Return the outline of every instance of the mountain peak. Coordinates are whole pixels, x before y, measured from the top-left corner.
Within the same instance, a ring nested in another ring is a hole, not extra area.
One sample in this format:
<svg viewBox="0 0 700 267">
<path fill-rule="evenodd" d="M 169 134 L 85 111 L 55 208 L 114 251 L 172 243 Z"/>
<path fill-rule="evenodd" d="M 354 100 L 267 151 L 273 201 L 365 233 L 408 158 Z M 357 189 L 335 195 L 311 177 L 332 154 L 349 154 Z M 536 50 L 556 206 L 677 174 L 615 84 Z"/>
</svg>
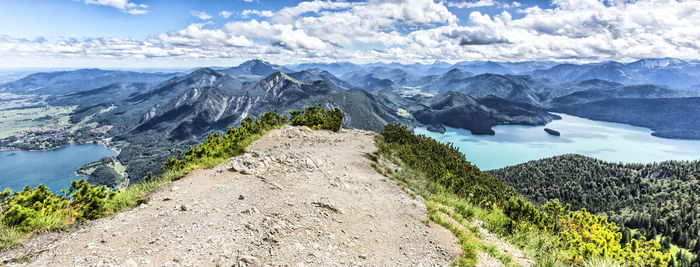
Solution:
<svg viewBox="0 0 700 267">
<path fill-rule="evenodd" d="M 258 59 L 253 59 L 242 63 L 238 66 L 229 68 L 221 71 L 230 75 L 236 76 L 247 75 L 263 76 L 267 76 L 277 71 L 288 72 L 292 71 L 282 66 L 277 65 Z"/>
<path fill-rule="evenodd" d="M 286 80 L 299 84 L 301 84 L 301 82 L 280 71 L 278 71 L 271 74 L 267 77 L 265 79 L 266 81 L 281 80 Z"/>
<path fill-rule="evenodd" d="M 219 78 L 226 75 L 222 73 L 213 69 L 206 67 L 205 68 L 201 68 L 196 70 L 185 76 L 183 78 L 187 79 L 191 78 L 192 79 L 198 80 L 203 78 L 205 79 L 209 79 L 211 80 Z"/>
<path fill-rule="evenodd" d="M 246 61 L 240 64 L 239 66 L 243 66 L 258 65 L 273 65 L 268 62 L 264 61 L 260 59 L 253 59 Z"/>
<path fill-rule="evenodd" d="M 644 59 L 641 59 L 637 61 L 628 64 L 628 66 L 632 67 L 643 68 L 664 68 L 673 65 L 677 64 L 682 63 L 682 61 L 678 59 L 670 58 L 648 58 Z"/>
</svg>

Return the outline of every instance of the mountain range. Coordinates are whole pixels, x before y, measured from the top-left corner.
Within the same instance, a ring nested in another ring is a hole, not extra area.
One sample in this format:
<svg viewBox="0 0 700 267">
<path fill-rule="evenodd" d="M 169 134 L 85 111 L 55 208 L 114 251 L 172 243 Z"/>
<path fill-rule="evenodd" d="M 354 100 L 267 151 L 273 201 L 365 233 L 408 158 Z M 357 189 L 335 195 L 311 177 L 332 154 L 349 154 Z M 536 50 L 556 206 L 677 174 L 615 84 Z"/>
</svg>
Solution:
<svg viewBox="0 0 700 267">
<path fill-rule="evenodd" d="M 468 129 L 474 134 L 493 134 L 492 126 L 504 124 L 543 125 L 559 117 L 548 112 L 556 111 L 594 119 L 627 123 L 651 128 L 655 135 L 674 138 L 700 138 L 700 133 L 695 129 L 700 115 L 697 90 L 661 84 L 635 84 L 642 76 L 647 81 L 673 81 L 664 73 L 674 73 L 686 78 L 683 83 L 700 84 L 694 80 L 698 73 L 697 63 L 666 59 L 649 59 L 626 64 L 613 62 L 580 65 L 543 62 L 504 63 L 498 62 L 473 62 L 421 64 L 375 63 L 362 65 L 349 63 L 305 64 L 282 66 L 259 60 L 251 60 L 234 67 L 200 68 L 187 73 L 145 73 L 91 69 L 31 74 L 16 81 L 0 85 L 0 91 L 21 95 L 44 95 L 51 106 L 77 106 L 70 116 L 71 123 L 86 121 L 110 127 L 103 137 L 110 138 L 120 150 L 119 161 L 126 165 L 130 178 L 138 180 L 149 171 L 159 172 L 159 164 L 180 148 L 197 143 L 210 132 L 224 130 L 228 126 L 237 124 L 247 116 L 256 116 L 273 109 L 283 113 L 317 103 L 327 107 L 340 107 L 344 114 L 343 126 L 378 131 L 386 124 L 398 122 L 414 127 L 424 126 L 433 131 L 443 132 L 445 126 Z"/>
</svg>

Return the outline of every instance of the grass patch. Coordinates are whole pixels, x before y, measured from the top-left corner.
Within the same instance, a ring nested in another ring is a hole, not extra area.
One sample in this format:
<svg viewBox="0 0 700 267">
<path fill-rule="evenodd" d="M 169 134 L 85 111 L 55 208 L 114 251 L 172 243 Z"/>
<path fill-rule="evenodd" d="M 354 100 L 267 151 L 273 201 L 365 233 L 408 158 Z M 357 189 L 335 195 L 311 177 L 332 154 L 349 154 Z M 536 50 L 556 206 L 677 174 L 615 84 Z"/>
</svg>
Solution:
<svg viewBox="0 0 700 267">
<path fill-rule="evenodd" d="M 490 219 L 491 213 L 475 206 L 466 200 L 448 192 L 445 188 L 438 184 L 429 181 L 423 173 L 406 167 L 398 158 L 389 159 L 392 155 L 381 155 L 371 164 L 376 171 L 397 183 L 403 190 L 413 197 L 421 196 L 424 200 L 429 215 L 427 220 L 423 222 L 427 225 L 432 221 L 449 230 L 456 236 L 462 252 L 460 256 L 454 263 L 459 266 L 472 266 L 476 265 L 480 251 L 485 252 L 505 265 L 513 265 L 512 258 L 498 251 L 495 246 L 488 244 L 481 240 L 482 236 L 477 226 L 472 225 L 471 221 L 476 218 L 481 220 Z M 447 216 L 453 220 L 446 219 L 442 216 Z M 402 166 L 398 169 L 395 165 Z"/>
<path fill-rule="evenodd" d="M 20 244 L 21 240 L 27 236 L 27 233 L 21 231 L 14 227 L 8 227 L 0 224 L 0 250 L 7 249 Z"/>
</svg>

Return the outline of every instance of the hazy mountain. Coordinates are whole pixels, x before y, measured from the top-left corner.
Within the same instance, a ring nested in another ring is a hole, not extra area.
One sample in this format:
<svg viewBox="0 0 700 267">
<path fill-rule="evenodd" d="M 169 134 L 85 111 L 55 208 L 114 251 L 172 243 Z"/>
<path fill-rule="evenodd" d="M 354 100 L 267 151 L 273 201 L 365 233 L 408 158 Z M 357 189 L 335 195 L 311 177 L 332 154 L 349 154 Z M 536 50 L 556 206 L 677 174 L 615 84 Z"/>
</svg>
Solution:
<svg viewBox="0 0 700 267">
<path fill-rule="evenodd" d="M 522 62 L 499 62 L 499 66 L 500 65 L 504 67 L 517 74 L 524 74 L 533 71 L 541 69 L 546 69 L 558 65 L 558 63 L 549 61 L 524 61 Z"/>
<path fill-rule="evenodd" d="M 351 72 L 357 71 L 363 68 L 362 66 L 355 64 L 347 62 L 339 62 L 335 63 L 306 63 L 284 66 L 295 71 L 301 71 L 311 69 L 322 69 L 327 71 L 338 77 L 342 77 Z"/>
<path fill-rule="evenodd" d="M 226 74 L 234 76 L 254 75 L 255 76 L 267 76 L 278 71 L 286 73 L 290 73 L 294 71 L 285 67 L 273 64 L 261 60 L 255 59 L 253 60 L 249 60 L 240 64 L 238 66 L 225 69 L 220 69 L 219 71 Z"/>
<path fill-rule="evenodd" d="M 344 79 L 348 81 L 355 87 L 361 88 L 367 91 L 371 92 L 380 89 L 388 88 L 394 90 L 400 91 L 404 87 L 397 83 L 392 79 L 379 77 L 372 73 L 366 74 L 368 73 L 355 73 L 350 76 Z"/>
<path fill-rule="evenodd" d="M 662 59 L 644 59 L 630 63 L 609 62 L 579 65 L 573 64 L 561 64 L 548 69 L 536 70 L 530 73 L 533 77 L 548 79 L 554 81 L 578 81 L 592 79 L 599 79 L 631 85 L 632 84 L 654 84 L 665 85 L 680 88 L 686 88 L 695 84 L 700 83 L 700 68 L 697 64 L 676 59 L 664 58 Z"/>
<path fill-rule="evenodd" d="M 44 94 L 57 95 L 84 91 L 106 86 L 115 83 L 131 83 L 135 82 L 142 83 L 154 84 L 175 76 L 175 73 L 145 73 L 126 71 L 118 71 L 95 69 L 79 69 L 81 70 L 69 71 L 45 72 L 32 74 L 16 81 L 0 85 L 0 92 L 8 92 L 18 94 Z"/>
<path fill-rule="evenodd" d="M 532 104 L 539 104 L 544 100 L 537 94 L 548 90 L 549 88 L 545 83 L 532 79 L 527 76 L 490 74 L 483 74 L 466 78 L 459 80 L 452 80 L 444 87 L 428 87 L 436 92 L 457 91 L 476 97 L 483 97 L 492 95 L 516 102 Z"/>
<path fill-rule="evenodd" d="M 344 62 L 340 63 L 307 63 L 285 66 L 291 69 L 298 71 L 317 68 L 325 70 L 336 76 L 352 82 L 352 76 L 358 77 L 370 74 L 374 74 L 375 78 L 384 79 L 390 79 L 399 84 L 412 86 L 426 84 L 417 82 L 422 77 L 426 76 L 441 75 L 450 70 L 455 68 L 467 72 L 478 74 L 490 73 L 499 74 L 513 74 L 528 73 L 535 70 L 542 69 L 546 69 L 556 65 L 556 63 L 547 61 L 541 62 L 534 61 L 516 62 L 469 61 L 459 62 L 455 64 L 451 64 L 444 62 L 437 61 L 430 64 L 413 63 L 415 64 L 387 63 L 356 64 Z M 403 82 L 404 77 L 399 76 L 407 76 Z M 400 71 L 404 73 L 396 72 Z"/>
<path fill-rule="evenodd" d="M 494 134 L 492 126 L 503 124 L 542 125 L 560 117 L 548 113 L 544 110 L 531 105 L 516 103 L 493 96 L 477 98 L 458 92 L 448 92 L 433 96 L 406 98 L 401 97 L 395 92 L 386 89 L 375 92 L 380 103 L 399 109 L 403 109 L 420 123 L 428 126 L 431 131 L 444 131 L 442 125 L 470 130 L 474 134 Z"/>
<path fill-rule="evenodd" d="M 59 96 L 51 99 L 51 104 L 58 105 L 66 105 L 64 106 L 76 105 L 80 106 L 86 103 L 94 104 L 109 103 L 117 103 L 126 99 L 142 93 L 148 92 L 152 87 L 152 85 L 144 83 L 127 83 L 119 82 L 95 89 L 82 91 Z"/>
<path fill-rule="evenodd" d="M 440 75 L 428 76 L 431 79 L 425 81 L 425 85 L 423 85 L 422 90 L 428 92 L 438 92 L 448 90 L 457 90 L 457 88 L 463 87 L 459 84 L 464 80 L 474 76 L 474 74 L 457 68 L 454 68 Z"/>
<path fill-rule="evenodd" d="M 555 107 L 554 110 L 591 119 L 615 122 L 625 123 L 637 126 L 647 127 L 653 130 L 652 135 L 669 138 L 700 139 L 700 129 L 697 128 L 700 123 L 700 98 L 696 97 L 690 98 L 615 98 L 583 103 L 559 106 Z"/>
<path fill-rule="evenodd" d="M 550 114 L 543 110 L 531 105 L 516 103 L 492 96 L 481 98 L 477 98 L 458 92 L 448 92 L 432 97 L 427 97 L 422 99 L 418 102 L 419 106 L 413 106 L 408 110 L 418 121 L 424 124 L 436 125 L 444 125 L 456 128 L 468 129 L 474 134 L 487 134 L 492 135 L 496 133 L 490 128 L 495 125 L 506 124 L 535 125 L 543 125 L 555 119 L 560 119 L 560 117 Z"/>
<path fill-rule="evenodd" d="M 500 63 L 491 61 L 467 61 L 463 62 L 460 62 L 453 65 L 449 68 L 457 68 L 476 74 L 483 74 L 487 73 L 496 74 L 516 74 L 515 72 L 509 69 Z"/>
<path fill-rule="evenodd" d="M 349 89 L 354 87 L 351 84 L 335 76 L 329 72 L 321 69 L 307 69 L 309 70 L 298 71 L 300 72 L 286 73 L 291 77 L 299 81 L 307 82 L 310 81 L 324 81 L 329 83 L 341 89 Z"/>
<path fill-rule="evenodd" d="M 525 74 L 537 70 L 550 68 L 558 64 L 553 62 L 545 61 L 540 62 L 536 61 L 510 62 L 474 61 L 464 61 L 466 62 L 461 62 L 451 65 L 434 66 L 424 74 L 438 74 L 443 73 L 451 69 L 457 68 L 469 72 L 477 74 L 491 73 L 496 74 Z"/>
<path fill-rule="evenodd" d="M 551 106 L 559 106 L 583 103 L 616 98 L 676 98 L 698 95 L 690 92 L 674 89 L 666 86 L 648 85 L 633 85 L 631 86 L 620 86 L 602 90 L 598 89 L 588 90 L 575 92 L 564 96 L 555 98 L 551 100 Z"/>
<path fill-rule="evenodd" d="M 566 64 L 561 64 L 545 70 L 537 70 L 532 72 L 532 76 L 538 78 L 543 78 L 558 82 L 579 81 L 594 79 L 599 79 L 614 82 L 628 84 L 632 82 L 632 78 L 623 70 L 624 64 L 612 62 L 601 64 L 588 64 L 584 65 Z"/>
</svg>

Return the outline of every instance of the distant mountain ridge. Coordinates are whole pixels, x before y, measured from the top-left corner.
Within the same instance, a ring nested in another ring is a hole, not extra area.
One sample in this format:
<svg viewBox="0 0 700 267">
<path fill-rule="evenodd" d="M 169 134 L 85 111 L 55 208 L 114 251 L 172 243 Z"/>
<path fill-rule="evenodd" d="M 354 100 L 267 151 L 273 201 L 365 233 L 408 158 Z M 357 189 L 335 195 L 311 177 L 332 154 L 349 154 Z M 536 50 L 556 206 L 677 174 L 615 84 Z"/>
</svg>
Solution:
<svg viewBox="0 0 700 267">
<path fill-rule="evenodd" d="M 127 71 L 115 71 L 96 69 L 79 69 L 81 70 L 69 71 L 45 72 L 32 74 L 13 82 L 0 85 L 0 92 L 6 92 L 18 94 L 39 94 L 58 95 L 93 89 L 121 82 L 156 83 L 167 79 L 176 75 L 176 73 L 146 73 Z"/>
<path fill-rule="evenodd" d="M 218 70 L 229 75 L 236 76 L 250 75 L 259 76 L 267 76 L 278 71 L 288 73 L 293 71 L 281 65 L 272 64 L 268 62 L 256 59 L 254 59 L 242 63 L 239 65 L 234 67 Z"/>
<path fill-rule="evenodd" d="M 542 125 L 559 118 L 547 111 L 561 112 L 593 119 L 627 123 L 652 128 L 657 136 L 676 138 L 700 138 L 696 130 L 700 116 L 697 99 L 700 92 L 659 85 L 631 85 L 595 78 L 578 81 L 554 81 L 529 75 L 478 73 L 484 70 L 505 73 L 514 73 L 544 66 L 566 75 L 573 75 L 582 67 L 588 72 L 604 65 L 611 68 L 635 68 L 641 70 L 664 70 L 681 66 L 691 71 L 694 63 L 672 60 L 650 60 L 627 64 L 610 62 L 602 64 L 552 66 L 551 62 L 498 63 L 492 62 L 449 64 L 445 63 L 404 65 L 396 63 L 377 63 L 361 65 L 348 63 L 306 64 L 282 66 L 259 60 L 251 60 L 234 67 L 196 69 L 186 74 L 151 74 L 91 69 L 68 72 L 40 73 L 0 86 L 0 90 L 21 94 L 46 94 L 49 104 L 59 106 L 77 106 L 70 119 L 73 123 L 83 121 L 109 127 L 105 137 L 111 137 L 120 147 L 119 160 L 127 166 L 127 171 L 135 180 L 143 177 L 146 171 L 159 171 L 154 162 L 161 162 L 175 152 L 175 148 L 197 143 L 210 132 L 224 130 L 227 126 L 235 125 L 247 116 L 256 116 L 266 111 L 275 109 L 282 113 L 310 105 L 321 104 L 325 107 L 340 107 L 345 115 L 343 126 L 378 131 L 386 124 L 398 122 L 411 126 L 425 126 L 434 131 L 443 131 L 445 126 L 467 129 L 476 134 L 493 134 L 492 126 L 504 124 Z M 607 79 L 620 73 L 610 72 Z M 79 84 L 68 92 L 72 84 Z"/>
<path fill-rule="evenodd" d="M 631 85 L 638 84 L 652 84 L 665 85 L 680 88 L 687 88 L 696 84 L 700 83 L 700 66 L 696 63 L 683 61 L 676 59 L 665 58 L 661 59 L 643 59 L 630 63 L 609 62 L 590 64 L 577 65 L 573 64 L 561 64 L 548 69 L 535 70 L 530 73 L 533 77 L 547 79 L 560 82 L 565 81 L 579 81 L 591 79 L 599 79 Z"/>
</svg>

